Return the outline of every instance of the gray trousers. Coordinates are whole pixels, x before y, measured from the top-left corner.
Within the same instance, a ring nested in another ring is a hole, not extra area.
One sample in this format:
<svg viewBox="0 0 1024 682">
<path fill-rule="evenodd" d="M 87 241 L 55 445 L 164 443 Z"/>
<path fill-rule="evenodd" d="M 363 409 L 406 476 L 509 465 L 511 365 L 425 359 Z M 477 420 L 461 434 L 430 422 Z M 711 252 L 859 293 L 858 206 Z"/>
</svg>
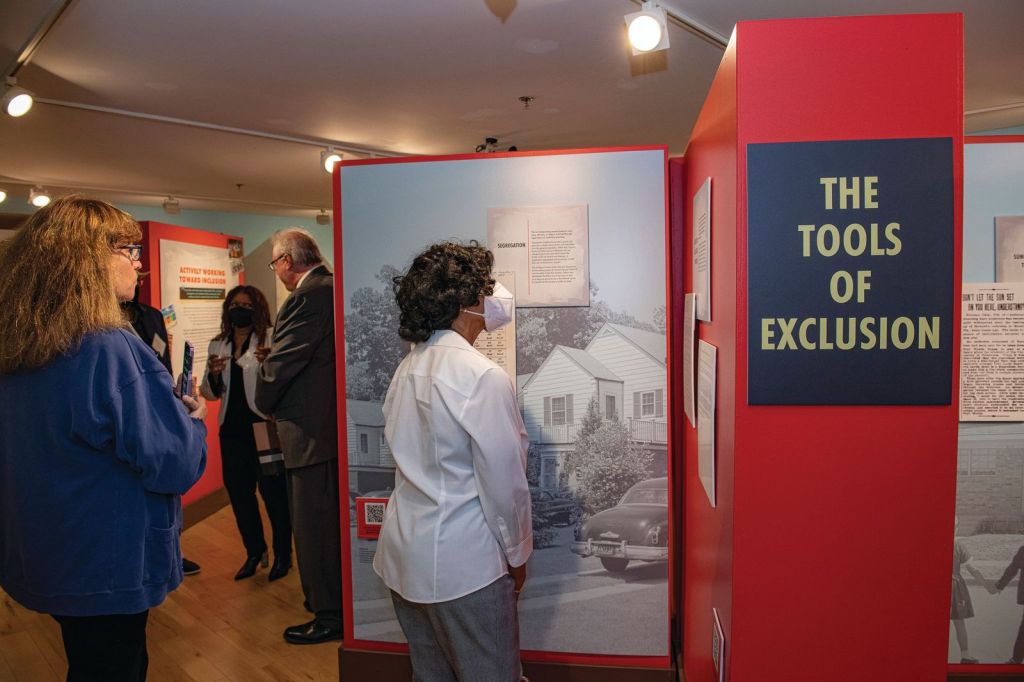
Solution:
<svg viewBox="0 0 1024 682">
<path fill-rule="evenodd" d="M 333 460 L 286 470 L 289 504 L 300 579 L 304 595 L 316 617 L 330 627 L 342 628 L 342 597 L 338 460 Z"/>
<path fill-rule="evenodd" d="M 391 592 L 396 615 L 409 644 L 414 682 L 519 682 L 521 675 L 517 605 L 513 579 L 506 575 L 487 586 L 461 598 L 440 603 L 419 603 L 407 601 L 395 592 Z"/>
</svg>

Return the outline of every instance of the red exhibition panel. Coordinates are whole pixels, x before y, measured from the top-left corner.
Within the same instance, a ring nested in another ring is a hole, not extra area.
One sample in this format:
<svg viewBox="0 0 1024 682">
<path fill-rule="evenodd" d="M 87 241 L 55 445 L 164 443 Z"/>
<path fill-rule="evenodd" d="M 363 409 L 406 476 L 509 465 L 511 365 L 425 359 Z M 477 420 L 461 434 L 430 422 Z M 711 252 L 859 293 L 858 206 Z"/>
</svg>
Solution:
<svg viewBox="0 0 1024 682">
<path fill-rule="evenodd" d="M 711 509 L 697 471 L 697 433 L 683 415 L 677 416 L 677 424 L 685 424 L 685 456 L 683 572 L 682 645 L 686 675 L 695 680 L 712 680 L 714 673 L 711 654 L 712 608 L 718 608 L 727 642 L 733 641 L 730 632 L 732 622 L 733 480 L 735 449 L 733 440 L 736 405 L 735 392 L 726 388 L 734 384 L 737 286 L 735 273 L 737 228 L 736 195 L 736 46 L 733 40 L 726 51 L 694 129 L 685 156 L 685 171 L 682 191 L 686 232 L 684 261 L 687 265 L 684 289 L 693 292 L 692 253 L 692 223 L 691 199 L 707 177 L 713 178 L 711 197 L 712 231 L 711 235 L 713 324 L 699 326 L 699 337 L 717 347 L 719 368 L 716 436 L 717 508 Z M 683 319 L 679 300 L 676 318 Z"/>
<path fill-rule="evenodd" d="M 242 241 L 240 237 L 151 221 L 143 221 L 143 271 L 151 273 L 142 282 L 139 297 L 141 301 L 159 309 L 161 298 L 160 241 L 167 240 L 199 245 L 228 248 L 228 240 Z M 215 492 L 223 487 L 218 419 L 219 401 L 210 401 L 206 420 L 207 432 L 207 464 L 205 474 L 183 497 L 183 505 L 186 506 Z M 174 343 L 172 330 L 171 354 L 181 354 L 181 346 Z M 239 281 L 244 283 L 244 271 L 239 276 Z M 201 381 L 201 376 L 196 379 Z"/>
<path fill-rule="evenodd" d="M 712 607 L 719 610 L 727 643 L 727 679 L 764 682 L 798 680 L 936 680 L 945 679 L 956 468 L 957 418 L 955 379 L 948 404 L 748 404 L 748 340 L 760 330 L 748 329 L 748 197 L 748 144 L 949 139 L 952 186 L 938 188 L 952 197 L 952 329 L 950 376 L 957 377 L 962 195 L 962 21 L 960 15 L 918 15 L 744 22 L 739 23 L 687 149 L 685 197 L 689 199 L 707 176 L 712 178 L 712 323 L 701 323 L 699 337 L 718 347 L 717 463 L 719 507 L 711 510 L 696 475 L 694 456 L 687 463 L 684 666 L 689 681 L 715 680 L 710 654 Z M 687 428 L 687 453 L 695 452 L 696 434 Z"/>
</svg>

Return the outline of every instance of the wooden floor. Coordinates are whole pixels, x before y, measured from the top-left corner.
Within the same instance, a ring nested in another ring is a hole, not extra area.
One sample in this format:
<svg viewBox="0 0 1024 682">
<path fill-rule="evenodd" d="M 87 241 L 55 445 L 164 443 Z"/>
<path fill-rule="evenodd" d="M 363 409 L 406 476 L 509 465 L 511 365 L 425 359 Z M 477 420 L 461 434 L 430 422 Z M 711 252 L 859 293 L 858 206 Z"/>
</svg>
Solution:
<svg viewBox="0 0 1024 682">
<path fill-rule="evenodd" d="M 149 679 L 153 682 L 275 681 L 292 682 L 338 680 L 338 641 L 309 647 L 289 645 L 282 640 L 283 628 L 312 619 L 303 608 L 298 573 L 294 567 L 287 577 L 272 584 L 267 582 L 267 569 L 260 569 L 253 578 L 235 583 L 232 578 L 245 557 L 230 508 L 226 507 L 183 533 L 182 544 L 185 556 L 202 565 L 202 573 L 190 577 L 158 608 L 151 610 L 148 625 Z M 0 591 L 0 681 L 38 682 L 64 680 L 67 670 L 59 628 L 52 618 L 26 610 Z"/>
</svg>

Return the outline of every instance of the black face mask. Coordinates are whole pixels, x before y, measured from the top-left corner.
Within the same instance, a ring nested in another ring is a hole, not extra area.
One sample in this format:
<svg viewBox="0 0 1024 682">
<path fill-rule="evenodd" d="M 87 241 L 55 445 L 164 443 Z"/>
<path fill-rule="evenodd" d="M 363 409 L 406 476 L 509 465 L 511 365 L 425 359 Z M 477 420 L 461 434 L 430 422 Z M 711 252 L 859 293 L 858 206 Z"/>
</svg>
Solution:
<svg viewBox="0 0 1024 682">
<path fill-rule="evenodd" d="M 240 307 L 230 308 L 228 312 L 228 319 L 233 326 L 242 328 L 251 326 L 253 322 L 253 312 L 251 309 Z"/>
</svg>

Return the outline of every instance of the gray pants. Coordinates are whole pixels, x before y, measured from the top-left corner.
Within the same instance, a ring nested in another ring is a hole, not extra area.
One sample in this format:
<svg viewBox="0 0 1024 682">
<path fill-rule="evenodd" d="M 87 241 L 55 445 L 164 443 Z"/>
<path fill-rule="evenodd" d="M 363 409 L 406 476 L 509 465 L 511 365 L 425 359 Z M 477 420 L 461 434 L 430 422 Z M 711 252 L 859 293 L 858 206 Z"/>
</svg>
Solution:
<svg viewBox="0 0 1024 682">
<path fill-rule="evenodd" d="M 414 682 L 519 682 L 521 675 L 517 606 L 513 579 L 506 575 L 487 586 L 461 598 L 444 602 L 423 604 L 407 601 L 395 592 L 391 592 L 396 615 L 409 644 Z"/>
</svg>

